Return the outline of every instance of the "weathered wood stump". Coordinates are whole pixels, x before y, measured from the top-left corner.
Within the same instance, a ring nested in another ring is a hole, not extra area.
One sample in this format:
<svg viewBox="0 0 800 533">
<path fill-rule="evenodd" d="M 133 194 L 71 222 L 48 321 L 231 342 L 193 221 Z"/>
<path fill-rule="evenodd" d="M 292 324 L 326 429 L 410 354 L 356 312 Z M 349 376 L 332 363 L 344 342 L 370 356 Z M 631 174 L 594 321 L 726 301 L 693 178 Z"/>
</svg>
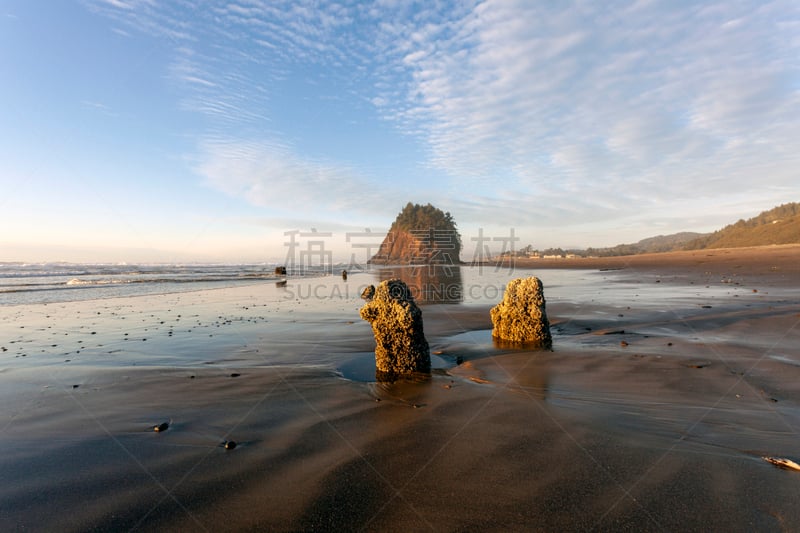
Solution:
<svg viewBox="0 0 800 533">
<path fill-rule="evenodd" d="M 502 301 L 490 311 L 493 327 L 492 335 L 495 339 L 513 344 L 535 345 L 543 347 L 549 347 L 553 344 L 546 312 L 543 286 L 540 280 L 535 277 L 515 279 L 508 283 Z"/>
<path fill-rule="evenodd" d="M 370 301 L 363 306 L 360 311 L 361 318 L 371 323 L 376 342 L 375 354 L 376 360 L 376 380 L 381 381 L 393 381 L 402 376 L 417 373 L 429 373 L 431 364 L 429 348 L 423 329 L 422 312 L 415 302 L 406 284 L 397 278 L 381 282 L 375 290 Z"/>
</svg>

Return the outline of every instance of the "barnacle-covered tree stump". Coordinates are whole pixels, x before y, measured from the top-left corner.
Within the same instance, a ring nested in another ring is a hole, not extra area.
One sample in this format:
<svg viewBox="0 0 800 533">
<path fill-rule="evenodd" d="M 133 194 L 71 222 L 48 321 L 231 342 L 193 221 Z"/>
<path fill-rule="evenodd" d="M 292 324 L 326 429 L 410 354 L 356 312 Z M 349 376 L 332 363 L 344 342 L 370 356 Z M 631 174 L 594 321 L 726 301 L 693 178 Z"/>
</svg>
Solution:
<svg viewBox="0 0 800 533">
<path fill-rule="evenodd" d="M 546 312 L 543 286 L 540 280 L 535 277 L 515 279 L 508 283 L 502 301 L 490 311 L 493 327 L 492 336 L 499 340 L 514 344 L 535 345 L 543 347 L 549 347 L 553 344 Z"/>
<path fill-rule="evenodd" d="M 361 318 L 371 323 L 376 342 L 375 354 L 376 362 L 376 377 L 378 381 L 393 381 L 402 376 L 419 372 L 424 373 L 430 372 L 430 358 L 429 345 L 425 338 L 423 329 L 422 312 L 415 302 L 406 284 L 398 278 L 382 281 L 371 295 L 371 300 L 360 309 Z"/>
</svg>

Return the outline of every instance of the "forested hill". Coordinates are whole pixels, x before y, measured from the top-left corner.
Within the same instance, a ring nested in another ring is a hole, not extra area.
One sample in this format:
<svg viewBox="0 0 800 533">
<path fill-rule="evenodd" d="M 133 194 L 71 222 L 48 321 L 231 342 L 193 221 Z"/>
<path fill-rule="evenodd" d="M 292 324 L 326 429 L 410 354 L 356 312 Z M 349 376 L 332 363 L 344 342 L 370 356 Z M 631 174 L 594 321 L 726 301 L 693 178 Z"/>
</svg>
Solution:
<svg viewBox="0 0 800 533">
<path fill-rule="evenodd" d="M 766 245 L 800 243 L 800 203 L 793 202 L 781 205 L 747 220 L 741 220 L 712 233 L 693 240 L 684 245 L 684 249 L 689 250 L 709 248 L 729 248 Z"/>
<path fill-rule="evenodd" d="M 517 252 L 517 256 L 565 256 L 570 255 L 594 257 L 604 257 L 711 248 L 730 248 L 785 244 L 800 244 L 800 203 L 792 202 L 773 208 L 747 220 L 740 220 L 712 233 L 683 232 L 669 235 L 660 235 L 629 244 L 620 244 L 612 247 L 563 250 L 559 248 L 551 248 L 544 250 L 535 250 L 531 244 Z"/>
<path fill-rule="evenodd" d="M 661 235 L 644 239 L 636 243 L 628 244 L 622 244 L 607 248 L 589 248 L 583 252 L 579 251 L 573 252 L 579 255 L 598 256 L 600 257 L 609 256 L 632 255 L 646 253 L 655 253 L 682 250 L 686 243 L 693 241 L 705 235 L 700 233 L 692 232 L 683 232 L 669 235 Z"/>
</svg>

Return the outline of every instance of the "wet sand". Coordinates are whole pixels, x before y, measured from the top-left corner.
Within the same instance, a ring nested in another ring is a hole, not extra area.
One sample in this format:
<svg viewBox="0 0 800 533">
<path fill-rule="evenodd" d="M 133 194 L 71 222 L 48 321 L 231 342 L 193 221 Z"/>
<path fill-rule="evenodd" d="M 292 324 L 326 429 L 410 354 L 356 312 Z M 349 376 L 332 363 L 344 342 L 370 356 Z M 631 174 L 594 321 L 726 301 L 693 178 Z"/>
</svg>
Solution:
<svg viewBox="0 0 800 533">
<path fill-rule="evenodd" d="M 353 275 L 347 283 L 327 281 L 317 298 L 305 297 L 300 282 L 282 291 L 270 284 L 203 292 L 61 304 L 7 307 L 0 310 L 0 446 L 0 530 L 84 530 L 471 531 L 636 530 L 790 531 L 800 529 L 800 472 L 781 470 L 761 459 L 766 455 L 800 460 L 800 285 L 798 247 L 773 247 L 754 251 L 699 252 L 689 256 L 636 259 L 609 266 L 585 265 L 587 282 L 580 290 L 548 283 L 551 273 L 539 263 L 530 272 L 517 265 L 513 275 L 535 274 L 543 280 L 554 337 L 553 351 L 527 351 L 496 347 L 490 338 L 489 302 L 423 306 L 426 333 L 438 366 L 430 376 L 387 385 L 369 381 L 373 342 L 369 325 L 358 319 L 358 286 L 371 281 L 367 275 Z M 170 425 L 165 431 L 152 431 L 162 421 Z"/>
</svg>

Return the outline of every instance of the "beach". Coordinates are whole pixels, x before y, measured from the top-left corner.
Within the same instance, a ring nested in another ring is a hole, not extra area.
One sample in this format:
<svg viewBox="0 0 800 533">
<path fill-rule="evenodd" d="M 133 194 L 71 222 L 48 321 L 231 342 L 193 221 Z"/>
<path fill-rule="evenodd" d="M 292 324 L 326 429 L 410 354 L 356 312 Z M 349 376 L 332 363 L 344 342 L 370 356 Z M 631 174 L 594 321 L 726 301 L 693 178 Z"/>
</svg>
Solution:
<svg viewBox="0 0 800 533">
<path fill-rule="evenodd" d="M 252 530 L 279 531 L 754 531 L 800 530 L 800 472 L 776 468 L 763 457 L 800 458 L 800 245 L 593 259 L 519 260 L 512 265 L 456 267 L 443 278 L 420 269 L 394 269 L 288 281 L 284 288 L 270 280 L 219 289 L 0 307 L 0 479 L 0 529 L 7 531 L 187 531 Z M 432 374 L 392 383 L 375 383 L 372 331 L 359 315 L 361 289 L 392 276 L 404 277 L 417 288 L 433 362 Z M 488 309 L 500 301 L 504 282 L 533 274 L 542 279 L 553 336 L 553 350 L 515 349 L 493 343 Z"/>
</svg>

